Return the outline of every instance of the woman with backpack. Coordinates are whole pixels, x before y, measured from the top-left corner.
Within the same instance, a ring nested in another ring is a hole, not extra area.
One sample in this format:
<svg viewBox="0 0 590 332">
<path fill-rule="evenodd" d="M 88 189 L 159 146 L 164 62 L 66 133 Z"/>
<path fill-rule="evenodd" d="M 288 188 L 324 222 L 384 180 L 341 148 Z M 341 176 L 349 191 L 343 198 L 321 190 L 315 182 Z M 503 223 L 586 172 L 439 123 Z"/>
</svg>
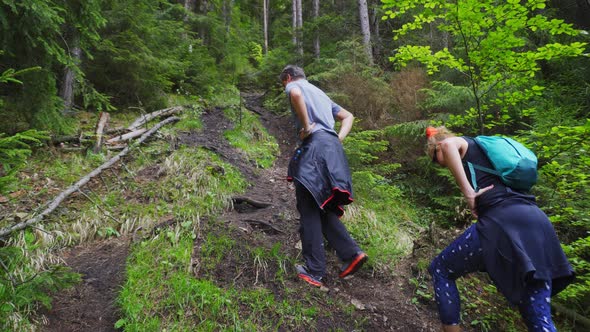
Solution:
<svg viewBox="0 0 590 332">
<path fill-rule="evenodd" d="M 494 168 L 483 150 L 473 138 L 456 136 L 444 127 L 428 127 L 426 131 L 427 141 L 427 152 L 434 162 L 450 170 L 477 222 L 470 227 L 435 258 L 428 269 L 433 279 L 435 297 L 444 331 L 460 331 L 460 299 L 455 282 L 458 277 L 477 271 L 486 271 L 497 288 L 510 303 L 518 307 L 529 331 L 557 331 L 551 319 L 550 297 L 562 290 L 573 281 L 574 273 L 561 247 L 551 222 L 536 204 L 534 196 L 506 185 L 499 176 L 468 165 L 469 163 L 489 169 Z"/>
</svg>

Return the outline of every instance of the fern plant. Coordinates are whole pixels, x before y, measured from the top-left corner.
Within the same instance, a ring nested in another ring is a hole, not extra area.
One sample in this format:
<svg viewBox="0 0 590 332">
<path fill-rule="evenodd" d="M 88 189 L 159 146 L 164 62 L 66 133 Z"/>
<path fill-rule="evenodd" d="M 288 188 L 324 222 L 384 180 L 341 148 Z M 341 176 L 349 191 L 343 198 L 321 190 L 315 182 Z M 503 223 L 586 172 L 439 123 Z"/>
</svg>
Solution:
<svg viewBox="0 0 590 332">
<path fill-rule="evenodd" d="M 35 268 L 30 256 L 25 253 L 38 249 L 35 237 L 31 232 L 26 232 L 24 236 L 25 242 L 25 247 L 7 246 L 0 248 L 0 330 L 5 331 L 27 330 L 32 326 L 28 316 L 41 306 L 51 308 L 51 293 L 72 286 L 80 281 L 80 275 L 63 266 L 45 266 L 39 270 Z"/>
<path fill-rule="evenodd" d="M 4 193 L 8 191 L 12 185 L 16 180 L 16 173 L 26 162 L 27 157 L 31 155 L 33 146 L 41 144 L 48 137 L 46 132 L 34 130 L 28 130 L 11 136 L 7 136 L 4 134 L 0 134 L 0 193 Z"/>
</svg>

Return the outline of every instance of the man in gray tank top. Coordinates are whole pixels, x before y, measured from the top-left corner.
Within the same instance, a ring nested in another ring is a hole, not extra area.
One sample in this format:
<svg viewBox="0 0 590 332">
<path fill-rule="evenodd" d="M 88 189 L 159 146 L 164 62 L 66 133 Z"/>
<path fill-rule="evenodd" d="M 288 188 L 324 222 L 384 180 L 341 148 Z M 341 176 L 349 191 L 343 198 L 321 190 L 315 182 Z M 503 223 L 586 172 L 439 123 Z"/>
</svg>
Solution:
<svg viewBox="0 0 590 332">
<path fill-rule="evenodd" d="M 303 68 L 288 64 L 281 73 L 280 79 L 284 87 L 296 121 L 298 137 L 301 144 L 294 154 L 289 165 L 289 180 L 294 181 L 296 189 L 297 207 L 300 214 L 300 235 L 302 246 L 302 255 L 306 264 L 295 266 L 299 278 L 314 286 L 323 286 L 322 280 L 326 273 L 326 260 L 324 246 L 324 236 L 343 263 L 339 275 L 340 279 L 353 274 L 367 261 L 368 257 L 359 247 L 338 218 L 344 213 L 342 206 L 352 202 L 352 183 L 347 161 L 341 142 L 350 132 L 354 118 L 352 114 L 334 102 L 321 90 L 307 81 Z M 333 129 L 336 119 L 342 123 L 338 133 Z"/>
</svg>

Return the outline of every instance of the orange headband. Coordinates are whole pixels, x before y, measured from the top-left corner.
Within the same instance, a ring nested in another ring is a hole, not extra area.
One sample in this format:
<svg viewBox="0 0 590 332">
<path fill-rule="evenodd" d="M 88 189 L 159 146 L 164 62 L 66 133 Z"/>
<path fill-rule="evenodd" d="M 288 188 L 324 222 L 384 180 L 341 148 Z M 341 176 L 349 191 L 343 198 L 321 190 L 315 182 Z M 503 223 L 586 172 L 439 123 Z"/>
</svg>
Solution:
<svg viewBox="0 0 590 332">
<path fill-rule="evenodd" d="M 437 134 L 438 132 L 439 131 L 435 128 L 430 126 L 426 128 L 426 137 L 429 138 Z"/>
</svg>

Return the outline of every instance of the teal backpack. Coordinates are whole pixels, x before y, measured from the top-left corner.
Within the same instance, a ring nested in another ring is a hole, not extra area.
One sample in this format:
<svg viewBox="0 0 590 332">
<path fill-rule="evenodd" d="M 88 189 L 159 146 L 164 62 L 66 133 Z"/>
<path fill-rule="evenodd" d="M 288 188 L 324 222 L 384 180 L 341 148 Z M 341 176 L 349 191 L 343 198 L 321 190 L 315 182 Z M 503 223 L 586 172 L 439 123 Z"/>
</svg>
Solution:
<svg viewBox="0 0 590 332">
<path fill-rule="evenodd" d="M 487 156 L 494 168 L 492 169 L 467 162 L 471 175 L 472 182 L 476 192 L 480 189 L 477 184 L 474 168 L 476 169 L 496 175 L 501 179 L 504 184 L 511 188 L 521 191 L 529 191 L 537 181 L 537 158 L 533 152 L 518 142 L 508 137 L 494 136 L 478 136 L 473 139 Z"/>
</svg>

